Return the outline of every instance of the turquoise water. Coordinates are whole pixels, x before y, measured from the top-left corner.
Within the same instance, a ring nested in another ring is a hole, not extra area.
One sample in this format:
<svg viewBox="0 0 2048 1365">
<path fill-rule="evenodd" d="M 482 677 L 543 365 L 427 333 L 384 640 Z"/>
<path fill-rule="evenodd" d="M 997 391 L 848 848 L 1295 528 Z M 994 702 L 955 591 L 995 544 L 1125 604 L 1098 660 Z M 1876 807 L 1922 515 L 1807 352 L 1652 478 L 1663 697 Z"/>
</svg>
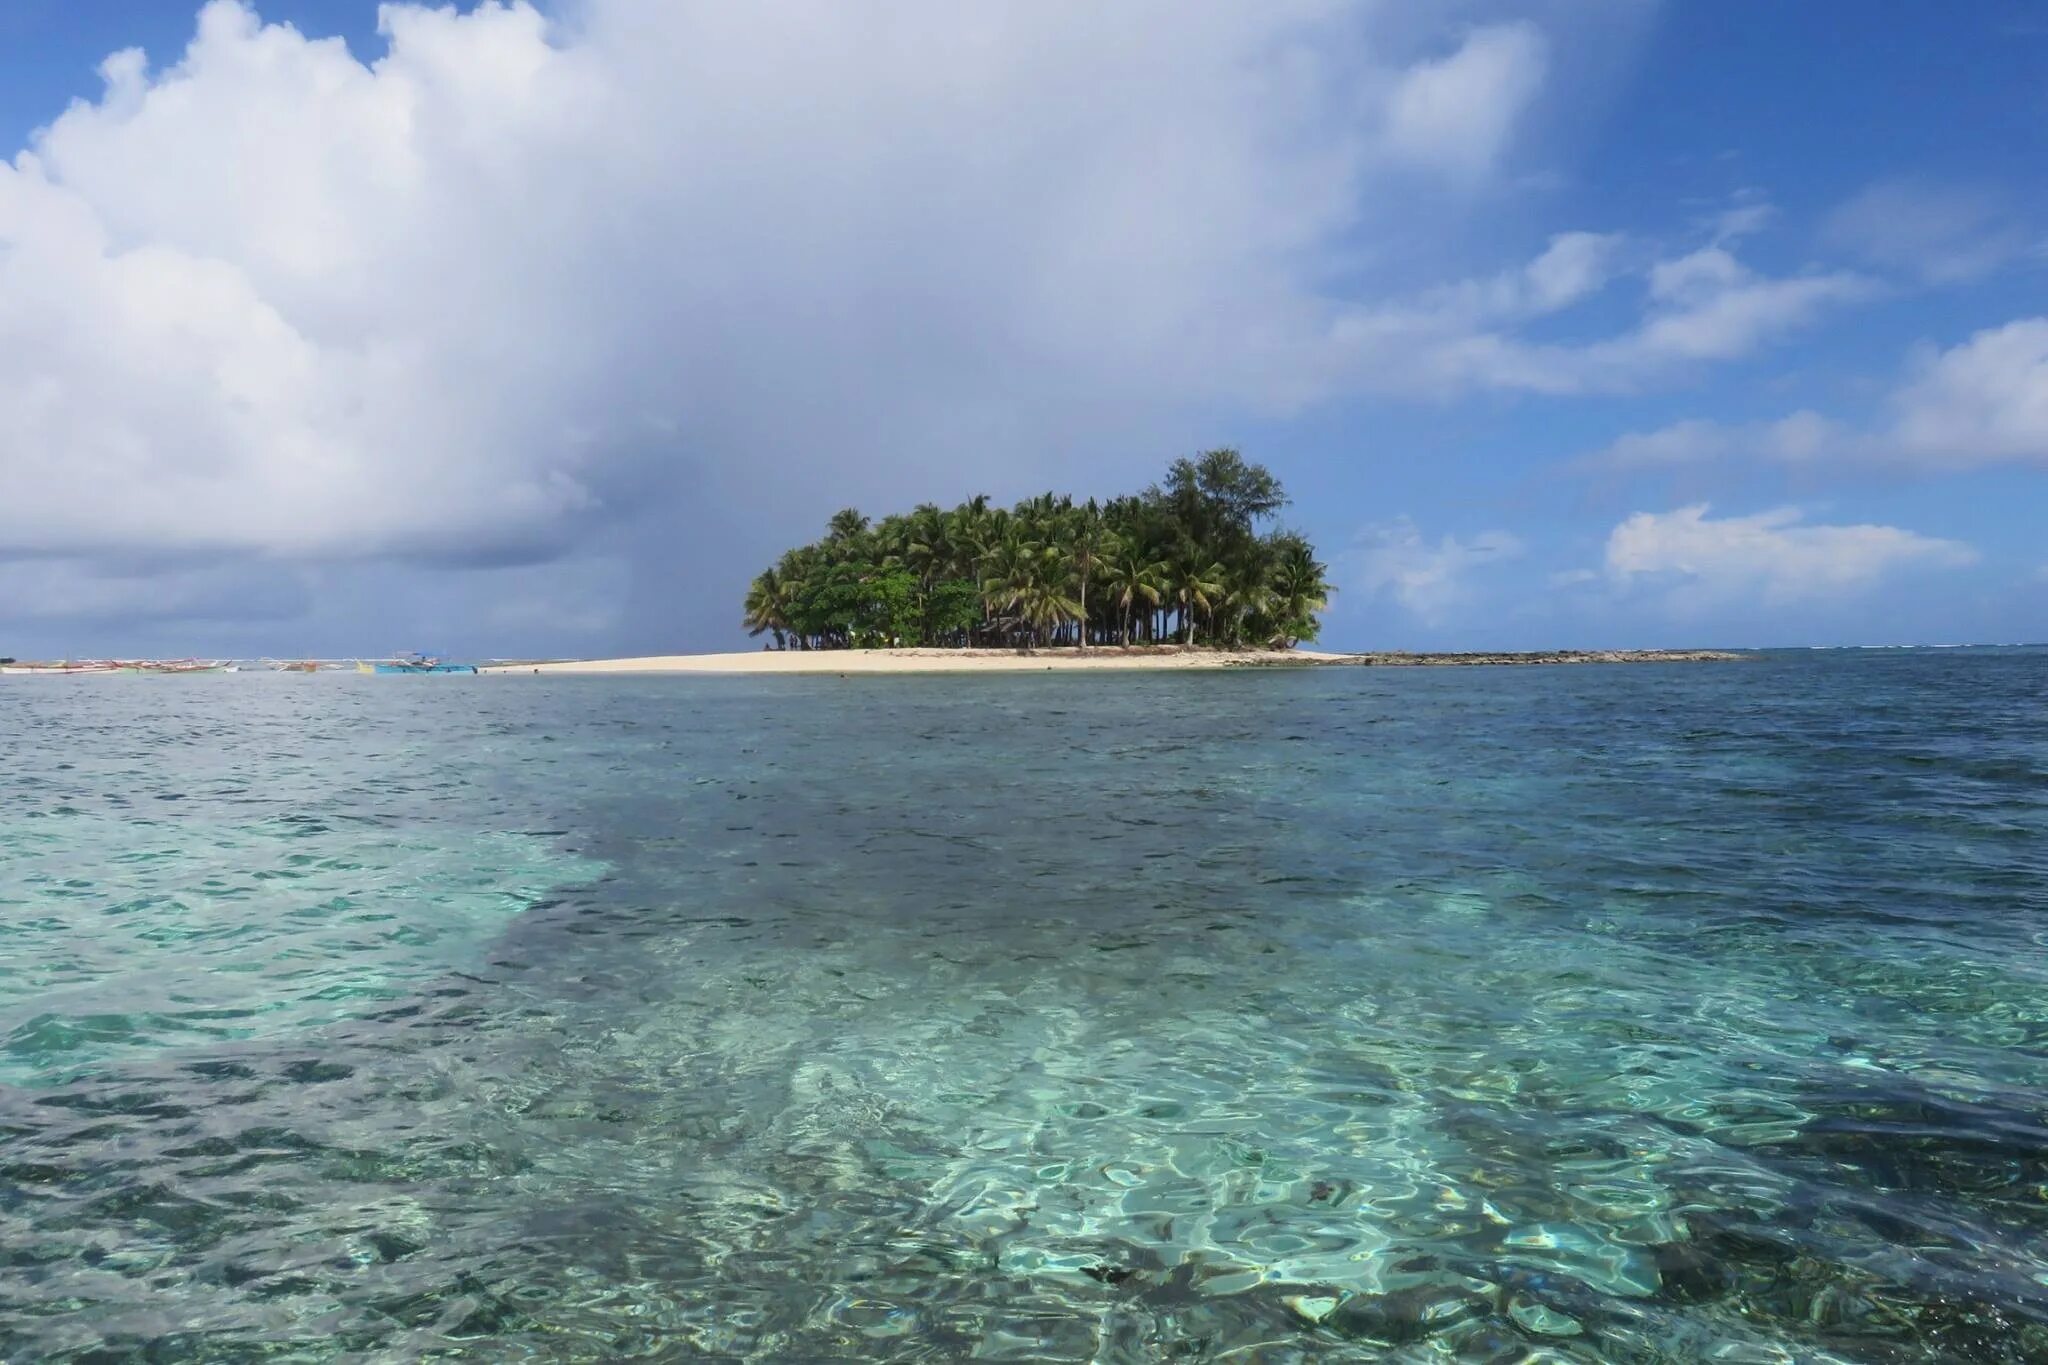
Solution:
<svg viewBox="0 0 2048 1365">
<path fill-rule="evenodd" d="M 2048 1344 L 2048 653 L 1781 654 L 1738 665 L 921 679 L 394 679 L 275 675 L 5 680 L 0 712 L 0 1359 L 17 1360 L 2040 1361 Z"/>
</svg>

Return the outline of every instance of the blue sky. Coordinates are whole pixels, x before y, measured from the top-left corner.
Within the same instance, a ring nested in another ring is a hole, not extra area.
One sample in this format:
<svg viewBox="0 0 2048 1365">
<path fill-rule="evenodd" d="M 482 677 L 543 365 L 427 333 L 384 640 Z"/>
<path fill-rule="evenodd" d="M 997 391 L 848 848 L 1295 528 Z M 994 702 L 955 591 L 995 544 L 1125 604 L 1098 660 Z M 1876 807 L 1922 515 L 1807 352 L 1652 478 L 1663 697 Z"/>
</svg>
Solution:
<svg viewBox="0 0 2048 1365">
<path fill-rule="evenodd" d="M 1227 442 L 1276 469 L 1341 588 L 1325 633 L 1336 646 L 1486 647 L 2048 639 L 2048 550 L 2039 534 L 2048 431 L 2048 21 L 2028 4 L 1359 4 L 899 5 L 880 20 L 824 3 L 744 8 L 636 0 L 435 11 L 335 0 L 198 3 L 16 0 L 0 16 L 0 123 L 19 154 L 0 178 L 0 653 L 575 653 L 733 646 L 745 578 L 839 506 L 1139 487 L 1174 455 Z"/>
</svg>

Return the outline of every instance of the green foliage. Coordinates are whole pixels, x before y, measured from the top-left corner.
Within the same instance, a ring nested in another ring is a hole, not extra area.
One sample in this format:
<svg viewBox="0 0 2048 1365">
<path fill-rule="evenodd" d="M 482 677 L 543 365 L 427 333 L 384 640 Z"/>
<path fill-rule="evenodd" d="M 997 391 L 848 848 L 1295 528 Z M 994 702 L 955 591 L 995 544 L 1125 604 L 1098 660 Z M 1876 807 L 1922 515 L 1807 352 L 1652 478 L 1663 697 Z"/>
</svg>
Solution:
<svg viewBox="0 0 2048 1365">
<path fill-rule="evenodd" d="M 963 644 L 982 619 L 982 597 L 978 585 L 970 579 L 948 579 L 935 584 L 924 597 L 922 627 L 918 637 L 922 643 L 942 645 Z"/>
<path fill-rule="evenodd" d="M 892 647 L 915 644 L 920 640 L 923 609 L 923 594 L 916 579 L 905 570 L 895 569 L 868 576 L 860 581 L 864 599 L 856 617 L 855 644 L 866 647 Z"/>
<path fill-rule="evenodd" d="M 943 647 L 1163 643 L 1282 647 L 1314 637 L 1332 588 L 1309 543 L 1296 532 L 1260 530 L 1288 501 L 1273 474 L 1225 448 L 1172 464 L 1162 485 L 1102 505 L 1048 492 L 1005 511 L 979 496 L 948 512 L 930 503 L 874 523 L 851 507 L 833 515 L 821 542 L 791 550 L 750 585 L 743 624 L 754 634 L 772 634 L 777 648 Z"/>
</svg>

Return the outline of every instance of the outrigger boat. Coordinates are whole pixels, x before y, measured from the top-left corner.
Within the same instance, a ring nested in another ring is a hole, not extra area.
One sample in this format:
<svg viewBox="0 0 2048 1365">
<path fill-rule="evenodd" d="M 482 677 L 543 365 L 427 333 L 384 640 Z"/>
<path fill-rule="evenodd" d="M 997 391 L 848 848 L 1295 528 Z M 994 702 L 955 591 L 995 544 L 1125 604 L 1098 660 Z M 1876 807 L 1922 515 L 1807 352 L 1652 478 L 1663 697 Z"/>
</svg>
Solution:
<svg viewBox="0 0 2048 1365">
<path fill-rule="evenodd" d="M 227 672 L 228 666 L 225 662 L 187 659 L 170 661 L 138 660 L 101 660 L 29 665 L 10 665 L 0 669 L 1 673 L 24 675 L 78 675 L 129 674 L 175 675 Z"/>
<path fill-rule="evenodd" d="M 52 676 L 70 676 L 92 674 L 111 674 L 124 671 L 122 666 L 110 661 L 94 661 L 90 662 L 69 662 L 58 664 L 42 664 L 8 665 L 0 668 L 0 673 L 12 675 Z"/>
<path fill-rule="evenodd" d="M 383 675 L 390 674 L 475 674 L 479 671 L 474 664 L 445 662 L 431 657 L 416 654 L 411 656 L 384 661 L 357 661 L 356 668 L 359 673 Z"/>
<path fill-rule="evenodd" d="M 220 673 L 227 672 L 227 663 L 216 661 L 211 662 L 192 659 L 171 661 L 142 661 L 120 665 L 123 670 L 149 674 L 174 675 Z"/>
</svg>

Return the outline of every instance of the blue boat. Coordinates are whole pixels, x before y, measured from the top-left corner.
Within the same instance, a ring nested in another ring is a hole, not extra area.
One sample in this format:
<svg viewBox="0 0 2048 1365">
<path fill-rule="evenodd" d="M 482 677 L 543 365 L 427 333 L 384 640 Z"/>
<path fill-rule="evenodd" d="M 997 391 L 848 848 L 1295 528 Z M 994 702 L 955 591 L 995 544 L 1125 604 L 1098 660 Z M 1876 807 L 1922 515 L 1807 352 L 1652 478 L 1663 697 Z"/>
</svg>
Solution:
<svg viewBox="0 0 2048 1365">
<path fill-rule="evenodd" d="M 421 655 L 412 656 L 385 661 L 357 661 L 357 672 L 365 674 L 388 675 L 427 674 L 478 674 L 478 668 L 472 664 L 447 662 Z"/>
</svg>

